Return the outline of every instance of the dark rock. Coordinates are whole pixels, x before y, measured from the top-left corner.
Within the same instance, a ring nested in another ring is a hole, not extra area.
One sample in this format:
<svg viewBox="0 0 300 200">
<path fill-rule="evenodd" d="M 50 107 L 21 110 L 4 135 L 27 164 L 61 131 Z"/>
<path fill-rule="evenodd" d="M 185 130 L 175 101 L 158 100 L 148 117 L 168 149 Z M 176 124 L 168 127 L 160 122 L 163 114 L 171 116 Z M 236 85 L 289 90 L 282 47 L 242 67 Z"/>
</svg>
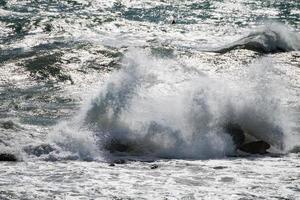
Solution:
<svg viewBox="0 0 300 200">
<path fill-rule="evenodd" d="M 17 160 L 16 156 L 12 154 L 6 153 L 1 153 L 0 156 L 0 161 L 3 161 L 16 162 Z"/>
<path fill-rule="evenodd" d="M 226 124 L 224 128 L 225 132 L 229 134 L 231 136 L 233 141 L 236 146 L 237 147 L 241 146 L 244 142 L 245 141 L 245 137 L 244 132 L 241 127 L 237 124 L 231 123 L 227 123 L 229 124 Z"/>
<path fill-rule="evenodd" d="M 215 166 L 217 167 L 214 167 L 212 168 L 217 170 L 220 169 L 226 169 L 228 167 L 224 166 Z"/>
<path fill-rule="evenodd" d="M 176 24 L 176 22 L 174 18 L 171 22 L 171 24 Z"/>
<path fill-rule="evenodd" d="M 118 160 L 114 160 L 113 163 L 118 164 L 125 164 L 127 162 L 123 159 L 116 159 Z"/>
<path fill-rule="evenodd" d="M 114 163 L 110 163 L 109 166 L 111 166 L 111 167 L 116 165 Z"/>
<path fill-rule="evenodd" d="M 52 28 L 51 24 L 46 24 L 44 28 L 44 31 L 48 32 L 52 32 L 51 31 L 53 27 Z"/>
<path fill-rule="evenodd" d="M 134 142 L 124 141 L 117 139 L 112 139 L 111 141 L 107 142 L 106 146 L 105 144 L 105 149 L 106 149 L 112 153 L 123 152 L 135 152 L 137 147 L 137 146 Z"/>
<path fill-rule="evenodd" d="M 268 149 L 270 148 L 270 144 L 266 143 L 268 142 L 262 141 L 254 141 L 256 142 L 252 142 L 244 144 L 238 148 L 238 149 L 247 153 L 256 154 L 264 154 L 268 153 L 267 150 Z"/>
<path fill-rule="evenodd" d="M 158 165 L 156 164 L 152 164 L 150 167 L 150 169 L 157 169 L 158 167 Z"/>
<path fill-rule="evenodd" d="M 55 151 L 55 148 L 49 144 L 41 144 L 37 146 L 28 146 L 24 148 L 24 151 L 28 154 L 32 154 L 38 157 L 40 157 L 42 155 L 52 153 L 50 152 Z"/>
<path fill-rule="evenodd" d="M 11 121 L 5 121 L 7 122 L 3 122 L 2 127 L 6 129 L 13 129 L 14 125 L 15 124 Z"/>
</svg>

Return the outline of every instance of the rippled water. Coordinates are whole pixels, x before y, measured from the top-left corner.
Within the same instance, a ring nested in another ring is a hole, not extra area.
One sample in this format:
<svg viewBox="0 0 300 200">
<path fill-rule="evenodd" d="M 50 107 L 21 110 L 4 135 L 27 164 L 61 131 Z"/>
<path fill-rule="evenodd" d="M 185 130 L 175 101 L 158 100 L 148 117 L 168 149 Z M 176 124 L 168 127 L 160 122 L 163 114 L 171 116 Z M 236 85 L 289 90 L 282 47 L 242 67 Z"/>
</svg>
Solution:
<svg viewBox="0 0 300 200">
<path fill-rule="evenodd" d="M 240 159 L 209 160 L 203 161 L 184 161 L 177 160 L 156 162 L 158 169 L 150 170 L 151 163 L 138 163 L 138 162 L 112 167 L 102 163 L 96 162 L 47 162 L 24 162 L 17 165 L 9 164 L 4 164 L 5 170 L 1 169 L 1 187 L 7 189 L 1 191 L 0 196 L 4 199 L 107 199 L 258 199 L 297 199 L 299 195 L 299 162 L 295 161 L 300 158 L 294 155 L 283 158 L 262 158 Z"/>
<path fill-rule="evenodd" d="M 20 162 L 14 163 L 2 162 L 0 168 L 0 199 L 298 199 L 300 187 L 299 177 L 300 109 L 299 97 L 300 93 L 300 38 L 299 33 L 300 1 L 221 0 L 181 1 L 137 1 L 133 0 L 103 1 L 74 0 L 54 1 L 19 1 L 5 0 L 0 2 L 0 153 L 8 153 L 16 155 Z M 224 126 L 229 123 L 236 123 L 245 131 L 271 144 L 273 153 L 263 156 L 239 157 L 230 136 L 224 133 Z M 126 165 L 107 166 L 115 158 L 128 160 Z M 158 169 L 149 169 L 154 164 L 158 164 Z"/>
</svg>

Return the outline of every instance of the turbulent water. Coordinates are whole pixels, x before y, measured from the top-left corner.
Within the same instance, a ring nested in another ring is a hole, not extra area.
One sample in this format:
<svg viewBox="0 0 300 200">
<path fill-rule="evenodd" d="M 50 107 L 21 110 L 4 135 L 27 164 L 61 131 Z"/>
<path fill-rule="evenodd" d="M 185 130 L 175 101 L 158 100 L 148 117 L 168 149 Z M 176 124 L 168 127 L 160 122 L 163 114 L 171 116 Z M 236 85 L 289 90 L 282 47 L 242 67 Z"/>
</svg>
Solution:
<svg viewBox="0 0 300 200">
<path fill-rule="evenodd" d="M 9 155 L 15 156 L 18 162 L 0 162 L 0 199 L 300 199 L 300 194 L 300 100 L 300 2 L 296 0 L 290 1 L 235 0 L 147 1 L 126 0 L 110 1 L 98 0 L 26 1 L 0 0 L 0 156 Z M 262 140 L 270 145 L 269 153 L 262 155 L 253 155 L 237 150 L 235 139 L 227 130 L 228 125 L 237 126 L 253 140 Z M 111 162 L 123 163 L 112 166 Z"/>
</svg>

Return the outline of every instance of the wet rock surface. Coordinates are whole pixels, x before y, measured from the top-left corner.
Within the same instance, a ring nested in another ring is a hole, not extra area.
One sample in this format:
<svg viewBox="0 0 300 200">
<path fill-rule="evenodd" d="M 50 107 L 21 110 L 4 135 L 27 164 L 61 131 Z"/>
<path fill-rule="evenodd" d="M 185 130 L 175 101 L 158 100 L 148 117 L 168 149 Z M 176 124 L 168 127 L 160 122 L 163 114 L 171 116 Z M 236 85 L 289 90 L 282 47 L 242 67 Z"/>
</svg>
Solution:
<svg viewBox="0 0 300 200">
<path fill-rule="evenodd" d="M 36 155 L 34 156 L 40 157 L 41 155 L 48 154 L 56 150 L 54 147 L 49 144 L 43 144 L 35 146 L 32 145 L 25 147 L 24 150 L 27 154 Z"/>
<path fill-rule="evenodd" d="M 244 132 L 240 126 L 240 125 L 233 123 L 230 123 L 226 124 L 224 128 L 225 132 L 229 134 L 231 136 L 234 143 L 237 147 L 238 147 L 244 143 L 245 139 L 245 137 Z"/>
<path fill-rule="evenodd" d="M 150 167 L 150 169 L 157 169 L 158 167 L 158 165 L 156 164 L 152 164 Z"/>
<path fill-rule="evenodd" d="M 14 162 L 18 161 L 16 156 L 12 154 L 8 153 L 0 153 L 0 161 L 3 161 Z"/>
<path fill-rule="evenodd" d="M 255 154 L 264 154 L 269 153 L 266 151 L 270 148 L 270 144 L 266 143 L 268 142 L 262 141 L 254 141 L 256 142 L 252 142 L 244 144 L 238 148 L 240 150 L 248 153 Z"/>
</svg>

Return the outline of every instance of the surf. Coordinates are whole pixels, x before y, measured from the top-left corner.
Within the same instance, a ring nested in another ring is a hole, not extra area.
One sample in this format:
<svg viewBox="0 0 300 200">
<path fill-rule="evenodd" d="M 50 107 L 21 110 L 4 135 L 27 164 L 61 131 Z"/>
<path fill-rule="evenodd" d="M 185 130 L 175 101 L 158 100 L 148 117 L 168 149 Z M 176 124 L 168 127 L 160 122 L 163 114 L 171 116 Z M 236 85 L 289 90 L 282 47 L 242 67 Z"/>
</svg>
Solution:
<svg viewBox="0 0 300 200">
<path fill-rule="evenodd" d="M 273 53 L 287 52 L 292 51 L 296 51 L 300 50 L 300 36 L 297 32 L 286 25 L 281 24 L 277 23 L 268 23 L 259 27 L 254 31 L 251 32 L 247 35 L 233 42 L 223 46 L 204 50 L 205 51 L 219 53 L 226 53 L 236 49 L 245 49 L 253 51 L 264 54 Z"/>
<path fill-rule="evenodd" d="M 284 84 L 273 80 L 275 73 L 271 60 L 266 58 L 257 61 L 251 64 L 246 72 L 249 79 L 242 78 L 234 81 L 227 79 L 222 80 L 202 74 L 197 73 L 193 70 L 189 71 L 189 67 L 179 63 L 177 59 L 159 58 L 151 55 L 151 51 L 136 49 L 131 49 L 126 53 L 122 62 L 122 68 L 112 74 L 108 80 L 100 87 L 99 92 L 84 105 L 79 113 L 73 119 L 59 123 L 49 137 L 49 143 L 55 145 L 58 150 L 51 153 L 59 157 L 87 160 L 106 160 L 113 156 L 129 156 L 162 158 L 199 159 L 215 158 L 235 155 L 238 146 L 234 138 L 225 127 L 229 124 L 237 124 L 243 133 L 255 138 L 252 142 L 263 141 L 270 145 L 272 149 L 276 149 L 281 152 L 287 152 L 288 150 L 286 142 L 291 133 L 291 121 L 289 111 L 283 106 L 279 94 L 284 91 Z"/>
</svg>

